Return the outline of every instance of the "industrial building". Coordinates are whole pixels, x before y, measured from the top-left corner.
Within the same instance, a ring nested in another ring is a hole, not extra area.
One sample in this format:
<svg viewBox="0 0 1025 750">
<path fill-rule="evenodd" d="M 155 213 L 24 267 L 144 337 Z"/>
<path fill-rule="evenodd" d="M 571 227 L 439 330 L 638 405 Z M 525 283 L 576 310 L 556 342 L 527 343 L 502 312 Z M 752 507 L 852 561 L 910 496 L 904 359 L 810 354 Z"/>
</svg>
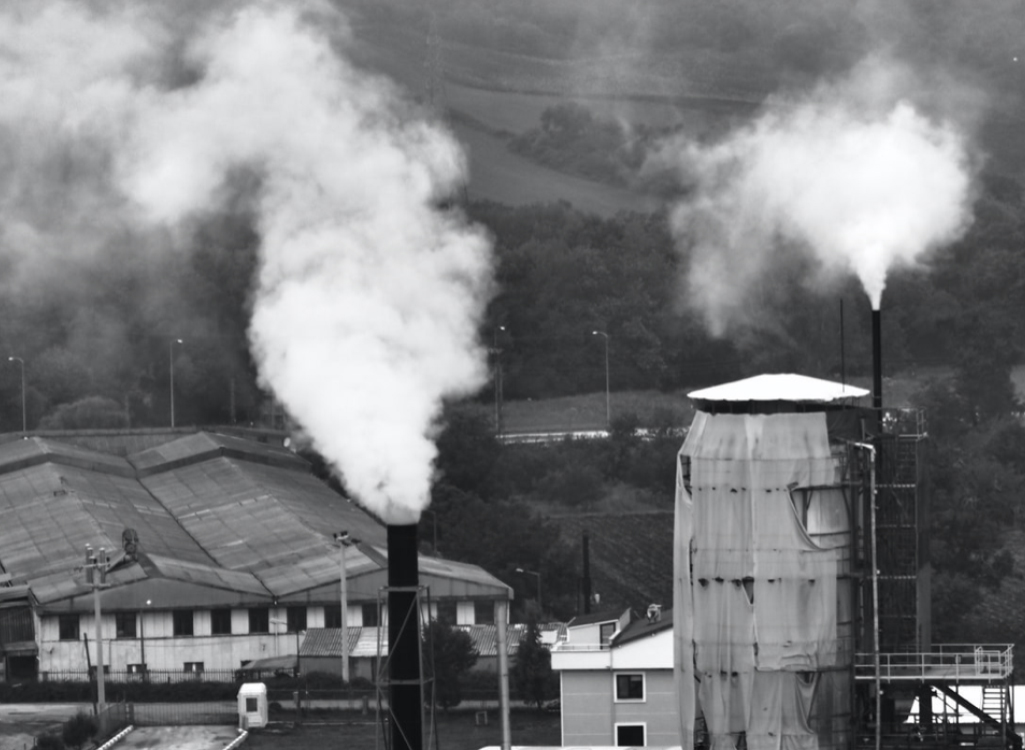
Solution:
<svg viewBox="0 0 1025 750">
<path fill-rule="evenodd" d="M 562 675 L 563 745 L 655 744 L 710 747 L 714 750 L 851 750 L 856 747 L 1003 747 L 1020 750 L 1022 743 L 1013 726 L 1012 647 L 1006 644 L 936 644 L 931 631 L 927 485 L 922 457 L 926 438 L 923 415 L 915 410 L 882 408 L 879 383 L 870 405 L 866 389 L 792 374 L 765 375 L 691 392 L 697 412 L 678 456 L 674 546 L 674 599 L 671 618 L 657 612 L 646 621 L 627 612 L 592 615 L 569 624 L 567 640 L 553 647 L 553 665 Z"/>
<path fill-rule="evenodd" d="M 95 606 L 100 599 L 104 671 L 129 673 L 162 670 L 201 673 L 236 670 L 256 660 L 298 654 L 307 629 L 341 629 L 341 581 L 343 566 L 347 582 L 346 625 L 355 628 L 387 625 L 387 609 L 380 606 L 387 579 L 386 527 L 315 477 L 306 461 L 277 444 L 225 432 L 143 430 L 39 434 L 0 443 L 0 677 L 15 680 L 81 675 L 97 664 Z M 494 623 L 497 603 L 509 602 L 512 589 L 478 567 L 420 555 L 418 559 L 424 616 L 447 616 L 461 624 Z M 333 534 L 344 530 L 357 542 L 342 551 Z M 86 548 L 91 546 L 96 563 L 86 567 Z"/>
</svg>

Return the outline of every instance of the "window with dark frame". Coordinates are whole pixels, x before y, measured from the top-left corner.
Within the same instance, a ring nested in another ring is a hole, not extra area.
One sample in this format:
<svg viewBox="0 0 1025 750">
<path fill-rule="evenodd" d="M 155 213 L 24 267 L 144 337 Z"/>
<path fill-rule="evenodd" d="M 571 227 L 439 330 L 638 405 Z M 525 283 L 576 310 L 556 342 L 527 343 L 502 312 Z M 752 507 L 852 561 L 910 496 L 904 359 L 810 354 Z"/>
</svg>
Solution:
<svg viewBox="0 0 1025 750">
<path fill-rule="evenodd" d="M 621 724 L 616 726 L 616 745 L 628 747 L 643 747 L 645 743 L 646 728 L 644 724 Z"/>
<path fill-rule="evenodd" d="M 146 672 L 146 665 L 142 663 L 131 663 L 127 665 L 127 670 L 129 674 L 142 674 Z"/>
<path fill-rule="evenodd" d="M 200 674 L 204 672 L 204 662 L 184 662 L 184 672 L 189 673 L 196 674 Z"/>
<path fill-rule="evenodd" d="M 307 629 L 307 610 L 305 606 L 293 606 L 287 608 L 286 616 L 287 624 L 287 632 L 292 633 L 303 631 Z"/>
<path fill-rule="evenodd" d="M 211 633 L 214 635 L 230 635 L 232 632 L 232 613 L 230 608 L 220 608 L 211 610 Z"/>
<path fill-rule="evenodd" d="M 249 633 L 269 633 L 269 608 L 254 608 L 248 610 L 249 624 Z"/>
<path fill-rule="evenodd" d="M 58 615 L 59 640 L 80 640 L 80 617 L 78 614 Z"/>
<path fill-rule="evenodd" d="M 136 627 L 137 619 L 135 613 L 115 613 L 115 628 L 116 638 L 133 638 L 137 637 L 137 632 Z"/>
<path fill-rule="evenodd" d="M 645 697 L 644 694 L 644 676 L 641 672 L 632 674 L 617 674 L 615 678 L 616 680 L 616 701 L 643 701 Z"/>
<path fill-rule="evenodd" d="M 370 603 L 361 605 L 362 615 L 362 623 L 364 627 L 376 627 L 379 625 L 378 608 L 376 603 Z"/>
<path fill-rule="evenodd" d="M 194 635 L 194 619 L 192 610 L 175 610 L 172 612 L 173 630 L 173 635 L 177 637 L 182 636 L 190 636 Z"/>
<path fill-rule="evenodd" d="M 325 606 L 324 613 L 324 628 L 341 628 L 341 606 L 340 605 L 331 605 Z"/>
<path fill-rule="evenodd" d="M 254 713 L 259 710 L 258 705 L 258 699 L 254 697 L 246 697 L 245 702 L 245 713 Z"/>
<path fill-rule="evenodd" d="M 600 644 L 603 646 L 607 646 L 610 644 L 612 636 L 615 634 L 617 623 L 613 622 L 599 625 L 599 632 Z"/>
<path fill-rule="evenodd" d="M 442 600 L 437 603 L 437 620 L 453 625 L 457 623 L 457 602 L 452 600 Z"/>
<path fill-rule="evenodd" d="M 490 601 L 474 601 L 474 624 L 494 624 L 494 602 Z"/>
</svg>

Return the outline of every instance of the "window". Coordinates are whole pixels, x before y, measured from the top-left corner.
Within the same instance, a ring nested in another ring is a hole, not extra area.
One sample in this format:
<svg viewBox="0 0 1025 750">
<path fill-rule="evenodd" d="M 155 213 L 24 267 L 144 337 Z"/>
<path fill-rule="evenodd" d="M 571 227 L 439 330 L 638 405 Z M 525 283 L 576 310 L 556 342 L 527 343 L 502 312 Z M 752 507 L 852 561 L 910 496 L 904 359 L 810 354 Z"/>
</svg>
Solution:
<svg viewBox="0 0 1025 750">
<path fill-rule="evenodd" d="M 255 713 L 259 711 L 258 703 L 258 699 L 254 697 L 246 697 L 245 702 L 245 713 Z"/>
<path fill-rule="evenodd" d="M 255 608 L 249 610 L 248 614 L 249 618 L 249 633 L 269 633 L 269 612 L 268 608 Z"/>
<path fill-rule="evenodd" d="M 341 605 L 330 605 L 325 607 L 324 618 L 324 628 L 341 628 Z"/>
<path fill-rule="evenodd" d="M 494 624 L 494 603 L 491 601 L 474 601 L 474 624 Z"/>
<path fill-rule="evenodd" d="M 613 622 L 601 624 L 599 627 L 599 632 L 600 644 L 603 646 L 608 646 L 616 630 L 617 623 Z"/>
<path fill-rule="evenodd" d="M 131 663 L 127 665 L 127 670 L 129 674 L 142 674 L 146 672 L 146 664 L 140 663 Z"/>
<path fill-rule="evenodd" d="M 445 601 L 439 601 L 437 605 L 437 620 L 453 625 L 457 623 L 457 601 L 447 600 Z"/>
<path fill-rule="evenodd" d="M 646 726 L 643 724 L 616 724 L 615 728 L 616 738 L 615 745 L 620 746 L 641 747 L 645 745 L 646 739 Z"/>
<path fill-rule="evenodd" d="M 199 674 L 203 673 L 204 669 L 204 662 L 184 662 L 184 672 L 188 673 Z"/>
<path fill-rule="evenodd" d="M 224 635 L 232 633 L 232 621 L 231 610 L 227 608 L 211 610 L 211 633 L 214 635 Z"/>
<path fill-rule="evenodd" d="M 80 619 L 78 614 L 72 615 L 58 615 L 59 640 L 79 640 L 79 625 Z"/>
<path fill-rule="evenodd" d="M 362 610 L 362 624 L 366 627 L 374 627 L 379 626 L 378 609 L 376 604 L 363 604 L 361 608 Z"/>
<path fill-rule="evenodd" d="M 173 611 L 173 636 L 192 636 L 194 632 L 193 623 L 193 613 L 190 609 L 185 611 Z"/>
<path fill-rule="evenodd" d="M 307 611 L 305 606 L 300 607 L 287 607 L 287 632 L 299 632 L 307 629 Z"/>
<path fill-rule="evenodd" d="M 115 613 L 115 618 L 116 638 L 136 638 L 136 617 L 135 613 Z"/>
<path fill-rule="evenodd" d="M 620 673 L 615 676 L 616 684 L 616 702 L 633 701 L 640 702 L 645 700 L 645 682 L 643 673 Z"/>
</svg>

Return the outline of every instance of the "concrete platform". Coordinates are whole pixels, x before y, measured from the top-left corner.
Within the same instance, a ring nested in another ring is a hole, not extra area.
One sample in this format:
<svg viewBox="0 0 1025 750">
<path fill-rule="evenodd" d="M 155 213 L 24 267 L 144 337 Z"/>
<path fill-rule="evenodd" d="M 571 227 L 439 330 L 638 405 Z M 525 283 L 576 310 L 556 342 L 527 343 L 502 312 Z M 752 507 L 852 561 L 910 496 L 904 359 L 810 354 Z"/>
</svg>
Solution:
<svg viewBox="0 0 1025 750">
<path fill-rule="evenodd" d="M 175 727 L 143 727 L 134 729 L 123 739 L 117 743 L 116 748 L 122 750 L 222 750 L 239 735 L 235 728 L 227 726 L 177 726 Z"/>
</svg>

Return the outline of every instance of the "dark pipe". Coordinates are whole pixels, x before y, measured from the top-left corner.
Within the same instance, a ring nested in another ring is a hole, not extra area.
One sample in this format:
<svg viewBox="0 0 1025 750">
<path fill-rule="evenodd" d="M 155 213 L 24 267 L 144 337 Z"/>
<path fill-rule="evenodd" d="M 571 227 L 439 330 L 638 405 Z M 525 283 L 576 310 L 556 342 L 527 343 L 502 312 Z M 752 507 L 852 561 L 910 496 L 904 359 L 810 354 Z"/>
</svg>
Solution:
<svg viewBox="0 0 1025 750">
<path fill-rule="evenodd" d="M 873 406 L 876 411 L 877 419 L 881 421 L 882 397 L 882 373 L 881 350 L 881 318 L 880 311 L 873 309 L 872 314 L 873 380 Z"/>
<path fill-rule="evenodd" d="M 389 704 L 393 723 L 391 728 L 392 750 L 422 750 L 423 742 L 422 690 L 420 652 L 420 620 L 418 608 L 418 557 L 417 524 L 399 526 L 391 525 L 387 526 L 388 561 Z"/>
<path fill-rule="evenodd" d="M 584 531 L 582 542 L 583 564 L 583 579 L 582 583 L 584 603 L 584 613 L 588 615 L 591 611 L 591 599 L 592 595 L 591 588 L 590 568 L 589 557 L 589 535 Z"/>
</svg>

